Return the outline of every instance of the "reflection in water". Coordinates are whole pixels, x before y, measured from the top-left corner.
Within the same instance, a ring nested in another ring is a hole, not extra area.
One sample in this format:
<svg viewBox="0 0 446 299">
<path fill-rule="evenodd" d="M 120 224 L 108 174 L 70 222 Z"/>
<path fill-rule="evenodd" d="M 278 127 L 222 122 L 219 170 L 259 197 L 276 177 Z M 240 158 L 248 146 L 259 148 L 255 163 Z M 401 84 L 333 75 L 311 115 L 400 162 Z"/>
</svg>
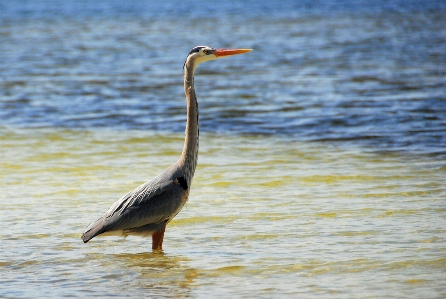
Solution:
<svg viewBox="0 0 446 299">
<path fill-rule="evenodd" d="M 132 272 L 136 277 L 127 287 L 131 289 L 136 288 L 142 288 L 147 290 L 149 296 L 167 296 L 175 298 L 182 298 L 189 297 L 194 280 L 199 275 L 197 270 L 186 266 L 188 259 L 184 257 L 168 255 L 162 252 L 146 252 L 148 253 L 124 254 L 115 254 L 105 260 L 104 263 L 112 263 L 117 267 L 126 269 Z M 106 268 L 110 267 L 105 265 Z"/>
</svg>

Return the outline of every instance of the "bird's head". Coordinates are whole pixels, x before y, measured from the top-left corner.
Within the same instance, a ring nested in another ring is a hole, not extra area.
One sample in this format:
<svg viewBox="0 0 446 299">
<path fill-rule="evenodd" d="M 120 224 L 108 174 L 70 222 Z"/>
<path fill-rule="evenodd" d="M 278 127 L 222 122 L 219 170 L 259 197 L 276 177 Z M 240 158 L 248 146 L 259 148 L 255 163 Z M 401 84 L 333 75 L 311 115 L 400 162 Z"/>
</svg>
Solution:
<svg viewBox="0 0 446 299">
<path fill-rule="evenodd" d="M 189 61 L 193 62 L 194 67 L 200 63 L 212 60 L 226 57 L 234 55 L 246 53 L 252 51 L 252 49 L 216 49 L 211 47 L 205 46 L 195 46 L 190 52 L 186 60 L 185 65 Z"/>
</svg>

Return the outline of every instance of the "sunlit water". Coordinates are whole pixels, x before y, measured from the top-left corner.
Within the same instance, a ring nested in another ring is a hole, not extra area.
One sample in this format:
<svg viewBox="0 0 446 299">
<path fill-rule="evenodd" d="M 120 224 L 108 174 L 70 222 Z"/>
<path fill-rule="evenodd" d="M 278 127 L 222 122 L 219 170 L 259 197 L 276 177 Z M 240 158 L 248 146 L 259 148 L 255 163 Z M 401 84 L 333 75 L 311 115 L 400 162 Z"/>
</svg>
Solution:
<svg viewBox="0 0 446 299">
<path fill-rule="evenodd" d="M 212 7 L 186 1 L 158 4 L 142 1 L 131 5 L 121 1 L 83 2 L 54 1 L 57 5 L 24 1 L 0 1 L 0 220 L 0 297 L 132 297 L 331 298 L 446 298 L 446 186 L 446 104 L 445 7 L 442 1 L 373 2 L 327 1 L 325 6 L 314 1 L 289 1 L 221 2 Z M 185 114 L 181 67 L 189 49 L 201 44 L 219 47 L 243 47 L 255 49 L 250 54 L 200 65 L 196 78 L 201 130 L 199 162 L 187 206 L 167 227 L 163 252 L 151 252 L 151 239 L 103 237 L 83 245 L 80 236 L 86 226 L 128 191 L 159 173 L 178 159 L 183 146 Z"/>
<path fill-rule="evenodd" d="M 81 243 L 80 234 L 86 225 L 123 194 L 159 172 L 178 156 L 182 145 L 182 136 L 172 135 L 168 137 L 142 132 L 43 130 L 22 130 L 4 130 L 1 136 L 2 199 L 0 207 L 2 223 L 8 228 L 1 233 L 2 293 L 7 296 L 30 296 L 36 293 L 43 296 L 150 295 L 207 297 L 216 293 L 249 297 L 281 295 L 313 295 L 330 294 L 342 297 L 349 294 L 358 294 L 362 297 L 387 295 L 433 297 L 444 295 L 444 280 L 446 265 L 444 240 L 446 223 L 444 200 L 446 193 L 444 185 L 445 168 L 432 158 L 406 154 L 366 153 L 356 150 L 348 151 L 326 145 L 286 141 L 272 137 L 238 137 L 203 135 L 200 159 L 189 203 L 167 229 L 163 253 L 152 253 L 150 240 L 129 237 L 125 241 L 111 237 L 96 239 L 87 244 Z"/>
</svg>

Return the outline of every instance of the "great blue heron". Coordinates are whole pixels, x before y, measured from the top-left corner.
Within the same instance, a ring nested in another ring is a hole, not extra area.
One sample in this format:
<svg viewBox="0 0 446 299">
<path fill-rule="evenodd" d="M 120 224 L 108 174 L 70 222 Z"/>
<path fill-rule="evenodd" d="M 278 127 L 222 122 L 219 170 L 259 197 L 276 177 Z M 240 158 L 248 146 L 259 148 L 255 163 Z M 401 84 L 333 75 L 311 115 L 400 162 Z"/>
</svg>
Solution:
<svg viewBox="0 0 446 299">
<path fill-rule="evenodd" d="M 156 177 L 128 193 L 112 205 L 104 215 L 90 224 L 82 235 L 82 239 L 84 243 L 99 235 L 116 235 L 120 236 L 135 235 L 145 237 L 152 236 L 152 249 L 161 250 L 166 226 L 180 211 L 188 199 L 191 183 L 197 163 L 199 138 L 198 107 L 194 87 L 194 70 L 199 63 L 238 54 L 246 53 L 252 51 L 251 49 L 217 49 L 206 46 L 197 46 L 192 49 L 188 55 L 184 65 L 184 87 L 187 103 L 187 119 L 185 133 L 185 140 L 183 150 L 179 160 Z"/>
</svg>

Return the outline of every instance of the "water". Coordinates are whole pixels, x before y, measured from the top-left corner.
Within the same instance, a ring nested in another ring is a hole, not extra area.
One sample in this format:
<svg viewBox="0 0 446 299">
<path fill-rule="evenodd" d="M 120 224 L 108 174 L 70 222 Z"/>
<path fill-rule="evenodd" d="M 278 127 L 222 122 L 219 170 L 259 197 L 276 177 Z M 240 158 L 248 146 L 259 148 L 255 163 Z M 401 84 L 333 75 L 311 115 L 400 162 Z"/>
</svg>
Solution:
<svg viewBox="0 0 446 299">
<path fill-rule="evenodd" d="M 278 1 L 206 3 L 182 1 L 157 4 L 141 1 L 134 5 L 117 1 L 67 3 L 63 2 L 0 1 L 0 218 L 4 227 L 0 235 L 0 297 L 190 297 L 194 298 L 225 297 L 250 298 L 292 297 L 377 298 L 387 297 L 436 298 L 446 297 L 445 219 L 446 69 L 446 35 L 445 6 L 442 1 L 375 1 L 371 3 L 359 1 Z M 150 240 L 136 238 L 98 238 L 84 245 L 79 237 L 85 227 L 123 194 L 154 176 L 176 160 L 182 150 L 185 114 L 181 67 L 190 48 L 201 45 L 254 48 L 252 53 L 200 65 L 195 80 L 200 109 L 201 133 L 199 162 L 188 204 L 167 228 L 163 253 L 152 252 Z"/>
</svg>

